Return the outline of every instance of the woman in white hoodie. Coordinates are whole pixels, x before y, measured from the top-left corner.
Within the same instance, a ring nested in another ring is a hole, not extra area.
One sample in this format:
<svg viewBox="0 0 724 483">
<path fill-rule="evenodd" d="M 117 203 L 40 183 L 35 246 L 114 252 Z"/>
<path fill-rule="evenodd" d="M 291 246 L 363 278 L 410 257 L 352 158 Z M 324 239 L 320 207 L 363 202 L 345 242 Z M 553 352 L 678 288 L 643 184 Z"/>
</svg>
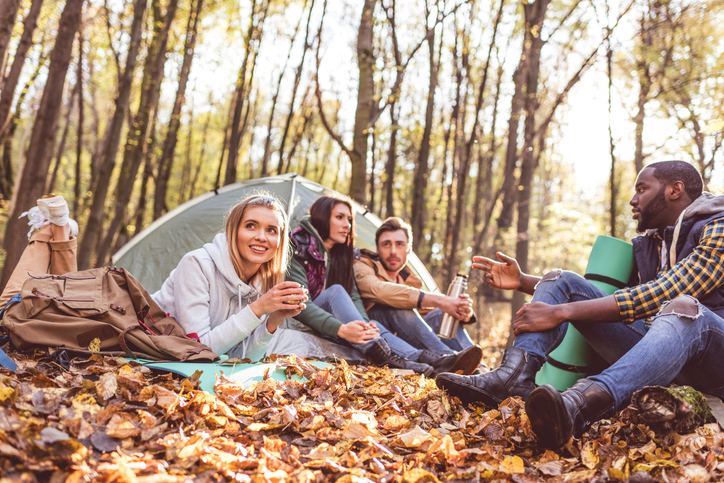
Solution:
<svg viewBox="0 0 724 483">
<path fill-rule="evenodd" d="M 262 358 L 274 333 L 284 319 L 298 315 L 305 308 L 306 294 L 300 283 L 284 281 L 289 256 L 288 227 L 285 213 L 279 201 L 271 195 L 250 195 L 231 208 L 226 220 L 225 231 L 216 235 L 212 242 L 185 255 L 153 297 L 162 308 L 176 318 L 190 336 L 196 337 L 215 352 L 233 357 L 248 358 L 255 361 Z"/>
<path fill-rule="evenodd" d="M 218 354 L 257 360 L 263 357 L 274 332 L 285 318 L 295 316 L 306 308 L 307 294 L 299 283 L 284 281 L 289 255 L 288 227 L 284 209 L 275 197 L 261 194 L 247 197 L 235 205 L 228 213 L 224 232 L 217 234 L 212 242 L 185 255 L 161 287 L 153 296 L 162 309 L 174 316 L 190 336 L 195 337 Z M 77 224 L 69 218 L 68 204 L 61 195 L 39 199 L 36 206 L 26 212 L 30 229 L 29 242 L 0 297 L 0 306 L 20 292 L 28 272 L 59 274 L 76 271 Z"/>
</svg>

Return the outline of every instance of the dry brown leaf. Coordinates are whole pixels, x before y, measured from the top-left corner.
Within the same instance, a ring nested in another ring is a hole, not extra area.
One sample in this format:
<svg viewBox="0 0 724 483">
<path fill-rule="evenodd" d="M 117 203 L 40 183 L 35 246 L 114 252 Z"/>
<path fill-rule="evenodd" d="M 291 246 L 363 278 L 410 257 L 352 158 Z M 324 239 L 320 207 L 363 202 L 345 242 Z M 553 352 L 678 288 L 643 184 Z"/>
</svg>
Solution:
<svg viewBox="0 0 724 483">
<path fill-rule="evenodd" d="M 138 436 L 141 432 L 140 428 L 134 423 L 130 416 L 125 413 L 121 413 L 119 414 L 114 414 L 106 425 L 105 432 L 108 436 L 118 439 L 123 439 Z"/>
<path fill-rule="evenodd" d="M 397 438 L 401 443 L 404 446 L 408 448 L 419 448 L 424 444 L 432 439 L 432 435 L 418 426 L 417 425 L 410 430 L 404 433 L 398 435 Z"/>
<path fill-rule="evenodd" d="M 106 372 L 100 376 L 99 380 L 95 382 L 95 387 L 100 400 L 104 401 L 109 399 L 115 396 L 118 386 L 116 376 L 111 372 Z"/>
</svg>

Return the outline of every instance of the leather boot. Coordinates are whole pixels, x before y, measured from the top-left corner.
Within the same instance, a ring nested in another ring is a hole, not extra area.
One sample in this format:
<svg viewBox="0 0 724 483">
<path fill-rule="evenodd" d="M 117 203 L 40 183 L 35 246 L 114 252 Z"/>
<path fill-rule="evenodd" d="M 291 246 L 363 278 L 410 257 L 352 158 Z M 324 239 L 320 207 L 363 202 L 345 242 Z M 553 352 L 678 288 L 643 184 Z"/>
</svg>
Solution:
<svg viewBox="0 0 724 483">
<path fill-rule="evenodd" d="M 524 398 L 536 387 L 534 380 L 536 373 L 543 363 L 543 359 L 512 346 L 506 351 L 501 364 L 498 368 L 484 374 L 467 376 L 448 373 L 442 373 L 436 377 L 437 386 L 447 390 L 449 394 L 456 396 L 464 403 L 480 402 L 490 407 L 496 407 L 503 400 L 511 396 L 520 396 Z"/>
<path fill-rule="evenodd" d="M 429 364 L 434 368 L 435 374 L 439 374 L 445 372 L 467 374 L 472 374 L 479 366 L 482 356 L 482 351 L 480 347 L 474 345 L 461 351 L 450 354 L 442 354 L 427 350 L 423 350 L 417 362 Z"/>
<path fill-rule="evenodd" d="M 594 422 L 612 413 L 614 409 L 614 398 L 603 385 L 588 379 L 582 379 L 562 394 L 550 385 L 543 385 L 532 391 L 526 402 L 526 412 L 541 447 L 552 449 L 557 449 L 564 445 L 571 436 L 579 436 Z"/>
<path fill-rule="evenodd" d="M 374 364 L 382 366 L 386 365 L 395 368 L 406 369 L 429 376 L 433 376 L 434 368 L 428 364 L 412 361 L 404 358 L 392 352 L 386 341 L 380 337 L 373 341 L 370 347 L 365 350 L 364 355 Z"/>
</svg>

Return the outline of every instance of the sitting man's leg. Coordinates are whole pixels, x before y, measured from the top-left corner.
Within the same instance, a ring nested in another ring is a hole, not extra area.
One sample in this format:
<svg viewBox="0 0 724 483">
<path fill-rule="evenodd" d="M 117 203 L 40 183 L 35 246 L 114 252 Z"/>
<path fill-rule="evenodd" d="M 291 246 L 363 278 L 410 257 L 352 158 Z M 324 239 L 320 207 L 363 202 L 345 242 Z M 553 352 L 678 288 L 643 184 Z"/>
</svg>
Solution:
<svg viewBox="0 0 724 483">
<path fill-rule="evenodd" d="M 544 362 L 549 351 L 557 345 L 565 334 L 568 325 L 564 323 L 554 329 L 542 332 L 526 333 L 517 336 L 512 347 L 506 351 L 500 366 L 496 369 L 484 374 L 472 376 L 463 376 L 445 373 L 436 378 L 438 385 L 467 403 L 479 401 L 489 406 L 495 406 L 509 396 L 527 397 L 535 387 L 535 375 Z M 553 305 L 575 301 L 587 300 L 603 297 L 605 294 L 581 276 L 567 271 L 555 270 L 545 275 L 536 288 L 533 300 Z"/>
<path fill-rule="evenodd" d="M 415 310 L 398 309 L 388 306 L 378 304 L 369 310 L 370 317 L 377 320 L 388 328 L 393 333 L 397 335 L 411 345 L 422 349 L 426 349 L 441 354 L 451 354 L 455 352 L 442 342 L 432 329 Z"/>
<path fill-rule="evenodd" d="M 473 341 L 470 337 L 463 324 L 460 323 L 454 338 L 448 339 L 440 338 L 441 342 L 454 351 L 460 351 L 466 349 L 475 345 Z M 423 319 L 435 334 L 439 332 L 444 314 L 440 309 L 435 309 L 422 316 Z"/>
<path fill-rule="evenodd" d="M 392 307 L 380 305 L 375 305 L 368 314 L 386 328 L 381 329 L 381 333 L 392 349 L 406 357 L 406 358 L 427 364 L 433 367 L 436 373 L 460 371 L 464 374 L 471 374 L 478 368 L 482 355 L 482 350 L 476 346 L 471 346 L 460 352 L 455 352 L 445 345 L 419 315 L 415 310 L 396 309 Z M 407 346 L 415 349 L 414 353 L 408 351 Z"/>
<path fill-rule="evenodd" d="M 724 368 L 721 364 L 721 355 L 724 350 L 724 319 L 703 306 L 695 299 L 689 296 L 680 296 L 664 305 L 644 337 L 611 366 L 598 375 L 581 380 L 571 388 L 562 393 L 547 385 L 536 388 L 526 402 L 526 410 L 542 447 L 557 448 L 564 444 L 571 435 L 579 435 L 593 422 L 609 415 L 627 404 L 633 392 L 645 386 L 654 385 L 667 385 L 676 380 L 720 397 L 724 396 Z"/>
</svg>

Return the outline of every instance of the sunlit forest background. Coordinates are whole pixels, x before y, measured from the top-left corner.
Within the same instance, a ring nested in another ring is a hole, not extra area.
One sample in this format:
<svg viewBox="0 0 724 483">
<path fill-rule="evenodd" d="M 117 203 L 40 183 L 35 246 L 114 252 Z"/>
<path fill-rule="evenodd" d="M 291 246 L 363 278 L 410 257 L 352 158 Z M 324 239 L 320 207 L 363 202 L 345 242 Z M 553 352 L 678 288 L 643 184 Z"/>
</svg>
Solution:
<svg viewBox="0 0 724 483">
<path fill-rule="evenodd" d="M 81 268 L 109 262 L 114 251 L 158 217 L 191 198 L 224 185 L 256 177 L 295 172 L 353 197 L 381 216 L 396 215 L 412 221 L 416 249 L 442 286 L 476 254 L 492 254 L 496 248 L 515 255 L 525 270 L 536 272 L 559 266 L 581 271 L 596 234 L 634 235 L 628 204 L 636 172 L 649 161 L 683 158 L 701 170 L 709 190 L 721 192 L 724 182 L 724 3 L 716 0 L 333 0 L 0 0 L 0 195 L 5 223 L 3 244 L 8 267 L 18 258 L 28 230 L 18 216 L 46 192 L 64 194 L 81 226 L 79 255 Z"/>
</svg>

